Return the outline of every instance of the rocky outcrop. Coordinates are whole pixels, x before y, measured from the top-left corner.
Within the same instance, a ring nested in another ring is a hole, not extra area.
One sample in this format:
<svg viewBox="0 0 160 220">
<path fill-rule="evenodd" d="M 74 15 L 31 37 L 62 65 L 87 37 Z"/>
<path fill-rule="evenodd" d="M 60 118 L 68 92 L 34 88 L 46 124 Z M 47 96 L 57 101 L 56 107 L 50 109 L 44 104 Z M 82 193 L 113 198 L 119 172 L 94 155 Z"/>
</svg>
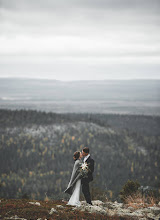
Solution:
<svg viewBox="0 0 160 220">
<path fill-rule="evenodd" d="M 73 207 L 73 210 L 78 209 L 82 211 L 87 211 L 91 213 L 100 213 L 104 215 L 112 216 L 117 215 L 120 217 L 124 217 L 140 219 L 142 220 L 151 219 L 159 220 L 160 218 L 160 205 L 155 205 L 151 207 L 141 208 L 143 207 L 138 208 L 128 207 L 124 204 L 123 203 L 119 203 L 115 201 L 114 203 L 112 202 L 103 202 L 98 200 L 94 200 L 96 201 L 93 201 L 93 206 L 89 205 L 84 201 L 81 202 L 81 206 L 79 207 Z"/>
</svg>

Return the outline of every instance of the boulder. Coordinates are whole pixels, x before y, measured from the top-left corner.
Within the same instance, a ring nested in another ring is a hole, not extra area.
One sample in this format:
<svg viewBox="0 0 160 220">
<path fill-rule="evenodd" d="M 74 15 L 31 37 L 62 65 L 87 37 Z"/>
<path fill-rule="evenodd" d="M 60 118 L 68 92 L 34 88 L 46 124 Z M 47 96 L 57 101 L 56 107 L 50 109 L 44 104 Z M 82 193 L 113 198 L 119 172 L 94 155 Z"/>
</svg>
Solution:
<svg viewBox="0 0 160 220">
<path fill-rule="evenodd" d="M 53 208 L 52 207 L 49 213 L 51 216 L 54 212 L 57 213 L 57 210 Z"/>
<path fill-rule="evenodd" d="M 64 209 L 65 207 L 61 205 L 56 205 L 57 208 Z"/>
<path fill-rule="evenodd" d="M 35 205 L 40 206 L 40 203 L 38 202 L 29 202 L 29 204 L 31 204 Z"/>
</svg>

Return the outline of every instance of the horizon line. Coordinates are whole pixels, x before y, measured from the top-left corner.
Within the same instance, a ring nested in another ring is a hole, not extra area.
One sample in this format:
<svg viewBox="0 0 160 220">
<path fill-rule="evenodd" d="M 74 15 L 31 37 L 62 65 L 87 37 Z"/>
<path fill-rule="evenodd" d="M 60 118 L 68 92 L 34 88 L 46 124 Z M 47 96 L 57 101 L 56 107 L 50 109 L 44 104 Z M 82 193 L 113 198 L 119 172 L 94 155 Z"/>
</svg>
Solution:
<svg viewBox="0 0 160 220">
<path fill-rule="evenodd" d="M 8 76 L 10 77 L 4 76 L 5 77 L 1 76 L 0 75 L 0 79 L 21 79 L 36 80 L 50 80 L 54 81 L 67 82 L 84 81 L 130 81 L 134 80 L 132 81 L 137 80 L 160 80 L 160 78 L 138 78 L 122 79 L 117 79 L 119 78 L 115 79 L 112 78 L 108 79 L 79 79 L 75 80 L 77 79 L 69 80 L 63 80 L 52 78 L 43 78 L 39 77 L 41 78 L 35 77 L 15 77 L 17 76 L 13 77 L 15 76 L 12 77 Z"/>
</svg>

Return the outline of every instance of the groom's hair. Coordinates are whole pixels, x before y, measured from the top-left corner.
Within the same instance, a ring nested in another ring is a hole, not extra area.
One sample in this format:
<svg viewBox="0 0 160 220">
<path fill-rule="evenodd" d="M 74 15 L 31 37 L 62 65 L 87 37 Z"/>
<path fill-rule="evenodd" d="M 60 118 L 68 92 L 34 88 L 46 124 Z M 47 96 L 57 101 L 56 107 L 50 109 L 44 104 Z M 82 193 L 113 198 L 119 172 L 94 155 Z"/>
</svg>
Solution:
<svg viewBox="0 0 160 220">
<path fill-rule="evenodd" d="M 90 148 L 86 147 L 84 149 L 83 147 L 83 152 L 88 153 L 89 153 L 89 149 Z"/>
</svg>

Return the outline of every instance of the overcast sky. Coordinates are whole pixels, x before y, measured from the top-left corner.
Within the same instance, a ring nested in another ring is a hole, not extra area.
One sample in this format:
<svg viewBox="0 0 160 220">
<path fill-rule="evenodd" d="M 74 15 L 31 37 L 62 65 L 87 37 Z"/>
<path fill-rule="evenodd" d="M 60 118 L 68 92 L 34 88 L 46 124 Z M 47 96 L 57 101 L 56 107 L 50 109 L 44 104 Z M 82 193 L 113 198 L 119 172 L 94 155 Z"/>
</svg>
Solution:
<svg viewBox="0 0 160 220">
<path fill-rule="evenodd" d="M 149 78 L 160 79 L 160 0 L 0 0 L 0 77 L 21 77 L 48 78 L 60 80 L 92 80 L 115 79 L 128 79 Z"/>
</svg>

